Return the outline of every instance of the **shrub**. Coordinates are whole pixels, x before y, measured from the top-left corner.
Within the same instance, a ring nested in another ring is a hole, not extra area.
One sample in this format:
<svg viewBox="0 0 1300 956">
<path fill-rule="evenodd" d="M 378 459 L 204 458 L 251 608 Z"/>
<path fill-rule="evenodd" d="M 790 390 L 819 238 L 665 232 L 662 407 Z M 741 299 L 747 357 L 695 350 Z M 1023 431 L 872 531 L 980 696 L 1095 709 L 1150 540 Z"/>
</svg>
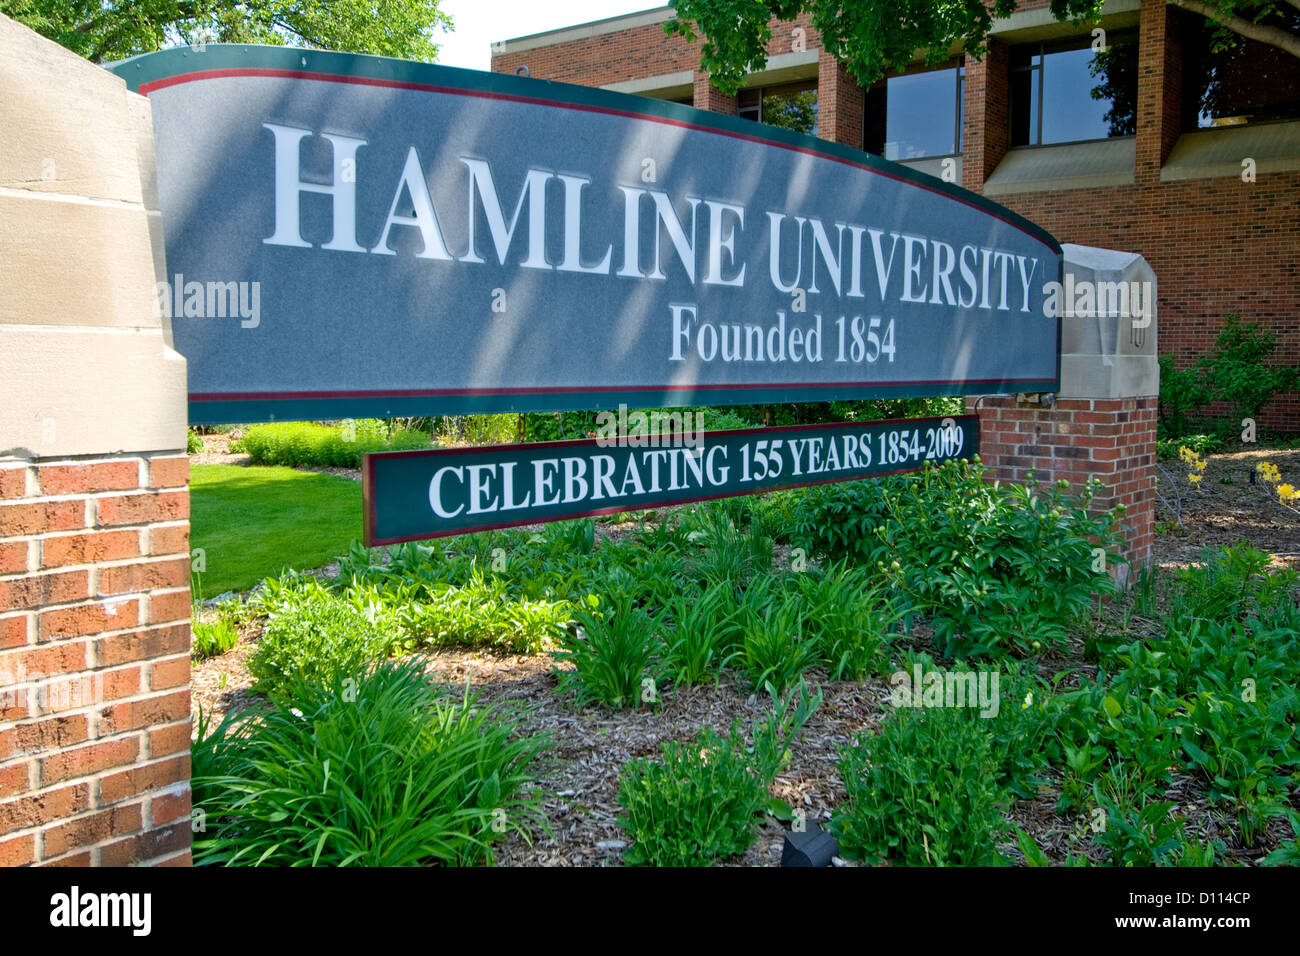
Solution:
<svg viewBox="0 0 1300 956">
<path fill-rule="evenodd" d="M 232 449 L 248 453 L 253 464 L 263 465 L 339 467 L 358 468 L 363 454 L 369 452 L 421 449 L 430 447 L 429 436 L 419 431 L 395 431 L 390 434 L 382 422 L 361 419 L 347 427 L 305 422 L 285 422 L 250 426 L 243 437 Z"/>
<path fill-rule="evenodd" d="M 780 490 L 762 494 L 747 496 L 751 532 L 777 541 L 788 541 L 794 531 L 795 505 L 800 496 L 798 492 L 791 490 Z"/>
<path fill-rule="evenodd" d="M 773 806 L 770 787 L 798 732 L 821 702 L 820 692 L 813 699 L 803 684 L 783 702 L 776 702 L 766 719 L 755 724 L 753 749 L 747 748 L 736 723 L 725 738 L 706 728 L 691 743 L 671 742 L 661 744 L 661 760 L 638 759 L 627 763 L 620 776 L 619 804 L 625 809 L 618 823 L 634 841 L 624 854 L 624 861 L 632 865 L 699 866 L 744 852 L 754 842 L 760 812 Z"/>
<path fill-rule="evenodd" d="M 859 736 L 855 745 L 844 751 L 839 766 L 848 799 L 836 809 L 831 826 L 843 855 L 873 863 L 889 860 L 906 865 L 990 865 L 1003 862 L 995 846 L 1008 827 L 1000 809 L 1007 797 L 996 784 L 997 764 L 990 735 L 960 708 L 899 709 L 882 723 L 877 733 Z"/>
<path fill-rule="evenodd" d="M 1158 358 L 1160 374 L 1158 408 L 1160 433 L 1168 438 L 1177 439 L 1187 435 L 1191 427 L 1192 413 L 1209 404 L 1213 397 L 1195 367 L 1180 370 L 1175 367 L 1175 355 L 1163 355 Z"/>
<path fill-rule="evenodd" d="M 373 592 L 359 590 L 345 598 L 317 582 L 290 579 L 286 582 L 269 581 L 260 603 L 268 614 L 261 638 L 247 663 L 258 691 L 273 697 L 291 697 L 304 684 L 316 684 L 337 690 L 345 679 L 356 679 L 374 663 L 388 656 L 401 637 L 395 613 L 373 597 Z"/>
<path fill-rule="evenodd" d="M 1297 388 L 1298 370 L 1292 365 L 1269 365 L 1268 360 L 1276 349 L 1276 335 L 1256 323 L 1243 323 L 1239 315 L 1229 314 L 1217 338 L 1214 350 L 1198 362 L 1205 386 L 1215 398 L 1228 404 L 1231 416 L 1226 430 L 1233 433 L 1237 430 L 1243 417 L 1257 417 L 1276 393 Z"/>
<path fill-rule="evenodd" d="M 187 429 L 187 455 L 193 455 L 202 452 L 204 445 L 202 437 L 192 429 Z"/>
<path fill-rule="evenodd" d="M 519 438 L 520 416 L 516 414 L 482 414 L 463 416 L 446 416 L 436 420 L 434 424 L 437 439 L 445 444 L 495 445 L 515 442 Z"/>
<path fill-rule="evenodd" d="M 558 671 L 559 690 L 564 693 L 573 693 L 579 706 L 594 700 L 610 708 L 636 707 L 656 701 L 660 641 L 650 618 L 624 597 L 618 597 L 605 610 L 580 610 L 575 614 L 576 632 L 568 627 L 557 629 L 562 650 L 554 655 L 558 662 L 573 664 L 573 670 Z"/>
<path fill-rule="evenodd" d="M 380 591 L 386 604 L 392 607 L 412 643 L 430 646 L 457 645 L 484 645 L 501 646 L 520 653 L 538 653 L 552 646 L 555 630 L 567 625 L 573 617 L 573 606 L 563 601 L 511 598 L 503 581 L 486 577 L 475 568 L 468 582 L 460 586 L 437 583 L 420 593 L 409 587 L 390 585 Z"/>
<path fill-rule="evenodd" d="M 928 615 L 944 656 L 966 657 L 1005 653 L 1009 644 L 1024 652 L 1065 641 L 1070 625 L 1090 610 L 1095 594 L 1108 594 L 1114 585 L 1098 563 L 1094 548 L 1102 547 L 1106 563 L 1117 559 L 1119 512 L 1094 516 L 1088 513 L 1095 485 L 1074 496 L 1063 481 L 1042 491 L 1026 486 L 1002 486 L 983 482 L 984 467 L 976 462 L 948 462 L 915 475 L 876 480 L 875 485 L 859 482 L 816 489 L 802 502 L 797 524 L 800 538 L 810 550 L 874 565 L 892 574 L 908 611 Z"/>
<path fill-rule="evenodd" d="M 1211 621 L 1242 620 L 1248 612 L 1257 610 L 1257 590 L 1267 588 L 1262 602 L 1269 607 L 1290 587 L 1294 587 L 1295 573 L 1274 576 L 1265 574 L 1272 563 L 1269 555 L 1248 545 L 1242 544 L 1224 548 L 1203 548 L 1200 557 L 1200 563 L 1189 568 L 1180 570 L 1171 598 L 1170 619 L 1179 626 L 1189 618 L 1198 618 Z"/>
<path fill-rule="evenodd" d="M 467 692 L 462 701 L 448 700 L 429 683 L 419 663 L 384 662 L 360 678 L 353 695 L 306 684 L 297 700 L 278 702 L 271 711 L 230 714 L 214 729 L 203 720 L 193 749 L 195 806 L 205 814 L 206 835 L 194 843 L 195 863 L 234 865 L 403 866 L 492 862 L 492 843 L 510 830 L 526 835 L 543 820 L 537 792 L 529 784 L 533 760 L 548 746 L 544 738 L 521 736 L 514 717 L 480 703 Z"/>
<path fill-rule="evenodd" d="M 1157 459 L 1166 460 L 1179 458 L 1184 448 L 1188 449 L 1200 456 L 1214 454 L 1222 448 L 1223 442 L 1220 438 L 1206 434 L 1193 434 L 1178 438 L 1162 439 L 1157 441 Z"/>
<path fill-rule="evenodd" d="M 1181 821 L 1173 815 L 1175 803 L 1162 801 L 1147 803 L 1139 807 L 1121 805 L 1108 798 L 1098 790 L 1096 794 L 1099 808 L 1105 813 L 1105 825 L 1096 833 L 1095 842 L 1109 851 L 1111 865 L 1126 867 L 1137 866 L 1146 867 L 1175 864 L 1188 849 Z"/>
<path fill-rule="evenodd" d="M 1256 323 L 1243 323 L 1239 315 L 1231 314 L 1226 317 L 1213 349 L 1198 359 L 1191 368 L 1175 370 L 1173 355 L 1159 357 L 1161 377 L 1159 402 L 1161 434 L 1167 438 L 1180 438 L 1188 434 L 1195 420 L 1192 413 L 1216 401 L 1225 403 L 1229 409 L 1227 417 L 1211 423 L 1211 429 L 1221 438 L 1236 435 L 1244 417 L 1257 418 L 1262 410 L 1277 393 L 1296 389 L 1300 384 L 1300 371 L 1291 365 L 1268 363 L 1276 348 L 1276 334 Z"/>
</svg>

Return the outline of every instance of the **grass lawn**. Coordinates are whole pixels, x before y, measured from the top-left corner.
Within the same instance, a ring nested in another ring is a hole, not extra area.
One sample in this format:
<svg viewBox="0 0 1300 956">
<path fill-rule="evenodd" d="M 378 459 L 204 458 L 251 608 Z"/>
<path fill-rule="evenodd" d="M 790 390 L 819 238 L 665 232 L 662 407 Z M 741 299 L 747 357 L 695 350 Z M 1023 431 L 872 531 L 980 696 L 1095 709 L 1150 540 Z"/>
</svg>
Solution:
<svg viewBox="0 0 1300 956">
<path fill-rule="evenodd" d="M 316 568 L 347 552 L 349 544 L 362 536 L 361 484 L 335 475 L 297 471 L 291 468 L 224 465 L 194 465 L 191 471 L 191 547 L 204 549 L 206 571 L 199 580 L 203 598 L 234 590 L 245 590 L 286 567 L 301 570 Z"/>
</svg>

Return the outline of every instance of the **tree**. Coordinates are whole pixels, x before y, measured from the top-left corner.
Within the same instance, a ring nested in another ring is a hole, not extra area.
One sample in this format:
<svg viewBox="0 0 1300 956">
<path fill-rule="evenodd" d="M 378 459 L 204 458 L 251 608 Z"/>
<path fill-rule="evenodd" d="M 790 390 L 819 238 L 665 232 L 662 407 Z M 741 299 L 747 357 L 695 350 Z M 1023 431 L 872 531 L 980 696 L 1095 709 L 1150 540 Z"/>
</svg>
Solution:
<svg viewBox="0 0 1300 956">
<path fill-rule="evenodd" d="M 734 0 L 675 0 L 675 18 L 666 22 L 665 31 L 693 41 L 702 37 L 701 66 L 720 90 L 734 94 L 742 85 L 747 74 L 765 68 L 772 20 L 789 21 L 806 12 L 814 28 L 821 33 L 824 48 L 842 62 L 860 83 L 868 87 L 886 73 L 911 66 L 918 51 L 928 66 L 950 59 L 956 46 L 978 59 L 987 49 L 987 39 L 995 18 L 1006 18 L 1016 11 L 1017 0 Z M 1274 46 L 1300 58 L 1300 0 L 1168 0 L 1173 5 L 1206 17 L 1216 24 L 1219 43 L 1230 44 L 1243 37 Z M 1098 22 L 1104 0 L 1051 0 L 1050 11 L 1058 21 Z"/>
<path fill-rule="evenodd" d="M 438 9 L 440 0 L 0 0 L 0 12 L 94 62 L 116 60 L 174 45 L 225 42 L 292 45 L 431 61 L 440 49 L 433 39 L 435 28 L 450 30 L 453 21 Z"/>
<path fill-rule="evenodd" d="M 813 89 L 790 94 L 781 94 L 764 97 L 762 104 L 762 120 L 769 125 L 812 135 L 816 134 L 818 95 L 817 90 Z"/>
</svg>

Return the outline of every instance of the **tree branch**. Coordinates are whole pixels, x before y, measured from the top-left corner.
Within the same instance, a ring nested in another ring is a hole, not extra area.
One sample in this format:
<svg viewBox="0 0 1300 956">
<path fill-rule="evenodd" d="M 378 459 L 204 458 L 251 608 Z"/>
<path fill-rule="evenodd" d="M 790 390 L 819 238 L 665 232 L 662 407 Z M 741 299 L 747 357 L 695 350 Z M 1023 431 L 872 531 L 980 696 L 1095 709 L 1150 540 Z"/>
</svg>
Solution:
<svg viewBox="0 0 1300 956">
<path fill-rule="evenodd" d="M 1274 26 L 1255 23 L 1238 16 L 1226 13 L 1205 0 L 1167 0 L 1170 4 L 1200 15 L 1244 37 L 1275 47 L 1300 59 L 1300 37 Z M 1291 5 L 1300 7 L 1300 0 L 1288 0 Z"/>
</svg>

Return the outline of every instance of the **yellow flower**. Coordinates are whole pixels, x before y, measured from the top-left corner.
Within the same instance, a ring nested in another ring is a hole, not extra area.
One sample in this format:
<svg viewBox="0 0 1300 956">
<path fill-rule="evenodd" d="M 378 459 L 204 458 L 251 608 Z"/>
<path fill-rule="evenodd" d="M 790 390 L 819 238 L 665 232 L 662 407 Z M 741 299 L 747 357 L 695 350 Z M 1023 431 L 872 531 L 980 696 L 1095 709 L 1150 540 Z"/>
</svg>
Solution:
<svg viewBox="0 0 1300 956">
<path fill-rule="evenodd" d="M 1281 503 L 1286 504 L 1300 497 L 1300 493 L 1290 483 L 1284 483 L 1279 485 L 1276 489 Z"/>
<path fill-rule="evenodd" d="M 1189 475 L 1189 480 L 1194 486 L 1198 486 L 1202 478 L 1203 477 L 1199 474 L 1194 473 Z"/>
</svg>

